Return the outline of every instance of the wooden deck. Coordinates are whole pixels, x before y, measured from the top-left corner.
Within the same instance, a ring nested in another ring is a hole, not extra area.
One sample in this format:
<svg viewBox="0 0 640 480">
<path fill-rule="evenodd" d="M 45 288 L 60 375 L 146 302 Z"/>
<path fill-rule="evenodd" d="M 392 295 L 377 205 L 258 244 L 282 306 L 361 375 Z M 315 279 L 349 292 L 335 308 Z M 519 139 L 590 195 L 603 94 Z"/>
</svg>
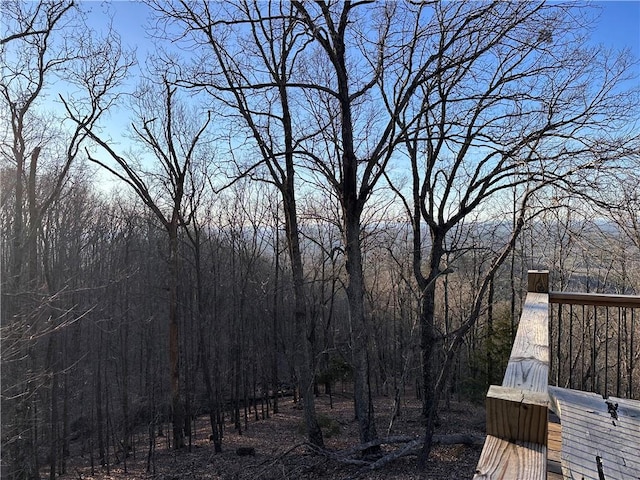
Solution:
<svg viewBox="0 0 640 480">
<path fill-rule="evenodd" d="M 560 417 L 561 427 L 561 466 L 564 478 L 591 480 L 640 480 L 640 401 L 615 398 L 604 399 L 597 394 L 554 387 L 548 387 L 552 410 Z"/>
<path fill-rule="evenodd" d="M 487 436 L 473 480 L 640 480 L 640 401 L 615 398 L 604 399 L 597 394 L 548 386 L 549 358 L 549 339 L 548 326 L 549 312 L 548 271 L 530 271 L 528 292 L 511 354 L 501 386 L 492 385 L 487 395 Z M 599 296 L 578 294 L 562 294 L 562 301 L 581 304 L 602 304 L 612 298 L 611 303 L 615 305 L 628 304 L 635 308 L 640 304 L 640 297 Z"/>
</svg>

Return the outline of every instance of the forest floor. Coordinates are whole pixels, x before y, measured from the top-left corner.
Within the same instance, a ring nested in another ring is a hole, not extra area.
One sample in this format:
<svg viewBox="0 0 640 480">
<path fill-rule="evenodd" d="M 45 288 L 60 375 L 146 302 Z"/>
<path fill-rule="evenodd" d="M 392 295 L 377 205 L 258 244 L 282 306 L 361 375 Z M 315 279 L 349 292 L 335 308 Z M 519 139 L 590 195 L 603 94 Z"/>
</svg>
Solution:
<svg viewBox="0 0 640 480">
<path fill-rule="evenodd" d="M 192 438 L 192 448 L 179 451 L 168 449 L 166 437 L 158 437 L 155 452 L 155 471 L 147 472 L 148 436 L 141 435 L 126 461 L 126 473 L 123 461 L 109 467 L 97 467 L 92 471 L 88 456 L 71 458 L 67 465 L 68 473 L 59 478 L 103 480 L 138 479 L 171 480 L 187 479 L 202 480 L 345 479 L 351 478 L 392 480 L 443 479 L 472 479 L 482 446 L 477 444 L 434 445 L 428 464 L 423 472 L 417 472 L 417 455 L 411 455 L 392 461 L 380 469 L 363 472 L 361 466 L 349 465 L 310 451 L 305 445 L 302 409 L 289 398 L 280 400 L 280 413 L 256 421 L 252 414 L 241 435 L 227 423 L 223 441 L 223 452 L 216 454 L 209 438 L 210 429 L 207 415 L 196 420 L 197 432 Z M 323 428 L 326 448 L 333 453 L 358 445 L 358 426 L 354 419 L 352 399 L 335 394 L 332 409 L 327 394 L 317 398 L 317 412 Z M 378 436 L 421 435 L 423 428 L 419 401 L 412 399 L 403 399 L 400 417 L 395 419 L 391 432 L 387 435 L 393 400 L 388 397 L 379 397 L 375 401 Z M 460 434 L 472 435 L 481 438 L 485 429 L 484 407 L 468 403 L 452 403 L 441 412 L 436 433 L 441 435 Z M 237 447 L 253 447 L 256 455 L 240 456 L 236 453 Z M 381 450 L 385 453 L 401 447 L 384 445 Z"/>
</svg>

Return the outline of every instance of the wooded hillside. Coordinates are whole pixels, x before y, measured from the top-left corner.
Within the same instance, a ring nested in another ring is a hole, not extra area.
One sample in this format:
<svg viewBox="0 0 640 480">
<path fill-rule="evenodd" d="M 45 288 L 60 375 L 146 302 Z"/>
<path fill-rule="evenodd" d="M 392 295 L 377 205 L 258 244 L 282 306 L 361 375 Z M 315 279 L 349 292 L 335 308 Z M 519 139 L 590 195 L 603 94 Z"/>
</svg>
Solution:
<svg viewBox="0 0 640 480">
<path fill-rule="evenodd" d="M 384 435 L 386 426 L 376 423 L 373 396 L 388 395 L 398 406 L 401 396 L 414 395 L 421 401 L 427 439 L 419 463 L 427 463 L 438 410 L 448 398 L 482 401 L 489 385 L 501 378 L 516 328 L 528 269 L 550 269 L 553 290 L 640 293 L 640 146 L 636 58 L 587 42 L 594 20 L 592 9 L 575 5 L 517 2 L 374 3 L 360 2 L 146 2 L 155 48 L 145 60 L 127 48 L 114 25 L 98 32 L 83 4 L 59 0 L 36 3 L 9 2 L 3 5 L 2 58 L 0 149 L 2 317 L 2 479 L 36 478 L 46 465 L 51 479 L 65 471 L 71 442 L 80 441 L 100 465 L 129 450 L 133 433 L 147 427 L 152 440 L 162 424 L 171 424 L 170 443 L 176 449 L 189 447 L 193 416 L 207 414 L 215 450 L 224 449 L 229 417 L 240 432 L 251 410 L 278 413 L 280 395 L 291 395 L 303 405 L 306 440 L 319 448 L 325 444 L 314 398 L 345 390 L 352 398 L 362 445 Z"/>
</svg>

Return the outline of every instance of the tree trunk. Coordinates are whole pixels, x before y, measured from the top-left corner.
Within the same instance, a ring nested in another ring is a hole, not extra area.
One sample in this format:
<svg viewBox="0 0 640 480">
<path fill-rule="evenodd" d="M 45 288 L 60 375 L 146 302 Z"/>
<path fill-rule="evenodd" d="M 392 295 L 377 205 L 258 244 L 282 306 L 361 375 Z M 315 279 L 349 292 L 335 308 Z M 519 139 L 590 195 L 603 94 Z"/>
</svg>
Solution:
<svg viewBox="0 0 640 480">
<path fill-rule="evenodd" d="M 27 238 L 28 266 L 28 277 L 30 285 L 34 283 L 37 277 L 38 269 L 37 253 L 38 231 L 40 224 L 40 217 L 41 213 L 38 208 L 37 201 L 37 194 L 36 173 L 40 152 L 40 148 L 36 147 L 32 153 L 31 157 L 27 187 L 27 195 L 29 211 L 29 218 Z"/>
<path fill-rule="evenodd" d="M 67 473 L 66 464 L 66 460 L 70 455 L 69 425 L 69 402 L 68 373 L 65 371 L 63 378 L 63 408 L 62 431 L 62 446 L 61 459 L 62 465 L 61 470 L 63 474 Z"/>
<path fill-rule="evenodd" d="M 303 397 L 305 421 L 309 442 L 320 447 L 324 446 L 322 432 L 317 421 L 315 406 L 315 398 L 313 390 L 315 373 L 315 363 L 313 354 L 315 343 L 315 319 L 308 315 L 305 296 L 304 271 L 302 259 L 295 192 L 295 167 L 293 153 L 293 131 L 291 115 L 285 83 L 283 82 L 279 88 L 283 114 L 283 128 L 287 150 L 285 154 L 285 173 L 280 189 L 283 201 L 287 242 L 292 269 L 294 296 L 294 323 L 297 334 L 297 363 L 299 368 L 298 379 L 300 383 L 300 393 Z M 281 70 L 282 80 L 286 79 L 286 70 Z M 285 68 L 285 62 L 281 68 Z"/>
<path fill-rule="evenodd" d="M 494 347 L 495 343 L 494 336 L 494 328 L 493 307 L 495 288 L 493 278 L 490 282 L 487 304 L 488 302 L 487 319 L 487 337 L 486 341 L 487 345 L 486 349 L 487 371 L 487 385 L 492 385 L 494 376 Z"/>
<path fill-rule="evenodd" d="M 206 308 L 204 296 L 204 288 L 202 274 L 202 264 L 199 227 L 194 224 L 194 229 L 193 236 L 189 236 L 194 248 L 194 257 L 196 281 L 198 336 L 198 356 L 205 386 L 209 409 L 209 414 L 211 430 L 211 438 L 214 444 L 214 451 L 219 454 L 222 450 L 222 438 L 223 432 L 219 421 L 221 408 L 216 391 L 214 390 L 210 368 L 211 363 L 211 359 L 205 344 L 205 326 L 204 321 L 206 313 Z"/>
<path fill-rule="evenodd" d="M 24 152 L 13 149 L 16 163 L 15 194 L 15 199 L 13 225 L 14 230 L 13 243 L 13 262 L 11 270 L 12 291 L 17 292 L 19 290 L 24 253 L 24 219 L 23 215 L 24 195 L 24 185 L 23 181 L 24 169 Z M 11 300 L 11 295 L 6 297 Z"/>
<path fill-rule="evenodd" d="M 104 440 L 104 420 L 102 398 L 102 373 L 101 362 L 102 330 L 99 335 L 99 341 L 96 365 L 96 370 L 94 374 L 95 382 L 95 393 L 96 425 L 96 429 L 99 461 L 101 466 L 106 465 L 105 447 Z"/>
<path fill-rule="evenodd" d="M 435 307 L 436 281 L 440 273 L 440 266 L 444 253 L 443 245 L 444 239 L 443 235 L 432 233 L 432 244 L 429 262 L 429 273 L 427 277 L 422 279 L 419 285 L 422 295 L 420 316 L 423 387 L 423 405 L 422 412 L 424 417 L 428 418 L 434 404 L 434 373 L 437 361 L 437 342 L 438 338 L 435 323 Z"/>
<path fill-rule="evenodd" d="M 46 370 L 49 375 L 51 380 L 50 397 L 50 402 L 49 457 L 50 469 L 49 476 L 50 480 L 54 480 L 56 476 L 58 445 L 58 381 L 58 351 L 55 332 L 52 332 L 49 337 Z"/>
<path fill-rule="evenodd" d="M 272 330 L 272 373 L 273 395 L 273 414 L 279 414 L 279 405 L 278 398 L 279 394 L 278 343 L 278 325 L 280 286 L 279 278 L 280 274 L 280 240 L 277 215 L 274 215 L 275 227 L 275 242 L 274 253 L 275 257 L 274 274 L 273 301 Z"/>
<path fill-rule="evenodd" d="M 54 480 L 56 476 L 58 445 L 58 436 L 57 432 L 58 424 L 58 410 L 57 406 L 58 394 L 58 376 L 56 372 L 53 372 L 52 376 L 50 405 L 51 411 L 50 418 L 51 422 L 50 427 L 50 449 L 49 453 L 50 457 L 50 471 L 49 476 L 50 480 Z"/>
<path fill-rule="evenodd" d="M 436 281 L 440 273 L 440 266 L 444 253 L 444 234 L 437 231 L 432 231 L 432 243 L 429 261 L 429 273 L 426 278 L 420 277 L 420 287 L 422 294 L 422 306 L 420 314 L 422 363 L 423 371 L 423 405 L 422 409 L 426 422 L 425 437 L 419 461 L 420 468 L 424 468 L 430 451 L 437 418 L 441 389 L 436 388 L 436 382 L 435 373 L 438 356 L 436 351 L 438 338 L 435 326 L 435 305 Z"/>
<path fill-rule="evenodd" d="M 346 291 L 349 303 L 349 310 L 354 336 L 354 402 L 359 425 L 361 443 L 366 443 L 377 438 L 371 393 L 368 348 L 369 341 L 364 308 L 364 280 L 362 258 L 361 229 L 361 214 L 367 194 L 358 190 L 358 160 L 354 148 L 353 123 L 345 54 L 344 38 L 335 38 L 335 63 L 339 92 L 341 136 L 343 150 L 341 172 L 342 176 L 341 189 L 341 196 L 345 234 L 345 251 L 348 279 Z"/>
<path fill-rule="evenodd" d="M 179 328 L 177 314 L 177 306 L 178 300 L 177 296 L 178 272 L 178 237 L 177 232 L 178 228 L 177 217 L 175 214 L 172 221 L 167 227 L 169 238 L 169 350 L 171 394 L 174 448 L 179 449 L 184 447 L 184 414 L 180 391 L 179 354 Z"/>
<path fill-rule="evenodd" d="M 346 253 L 348 277 L 347 294 L 349 301 L 349 311 L 353 336 L 354 391 L 354 405 L 359 427 L 360 439 L 361 443 L 367 443 L 377 438 L 370 381 L 370 371 L 368 349 L 369 341 L 364 309 L 364 283 L 360 237 L 359 213 L 353 210 L 349 216 L 345 211 L 346 235 Z"/>
</svg>

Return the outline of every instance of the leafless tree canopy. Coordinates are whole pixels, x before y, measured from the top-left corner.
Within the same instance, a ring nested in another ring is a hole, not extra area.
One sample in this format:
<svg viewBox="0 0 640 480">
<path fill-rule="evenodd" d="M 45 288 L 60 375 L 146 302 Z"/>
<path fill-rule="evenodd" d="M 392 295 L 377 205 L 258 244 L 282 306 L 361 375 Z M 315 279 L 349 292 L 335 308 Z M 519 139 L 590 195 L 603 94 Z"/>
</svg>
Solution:
<svg viewBox="0 0 640 480">
<path fill-rule="evenodd" d="M 405 448 L 427 464 L 439 412 L 451 397 L 479 398 L 500 371 L 514 331 L 527 268 L 550 268 L 561 286 L 638 293 L 640 250 L 637 188 L 639 159 L 637 58 L 590 42 L 594 9 L 571 2 L 367 2 L 147 1 L 154 49 L 145 60 L 124 49 L 114 25 L 97 34 L 82 3 L 58 0 L 34 3 L 4 2 L 0 47 L 3 60 L 0 100 L 7 120 L 0 125 L 2 312 L 2 478 L 37 478 L 45 466 L 51 479 L 65 471 L 70 457 L 80 450 L 107 470 L 117 461 L 125 468 L 134 437 L 144 430 L 148 471 L 155 469 L 160 435 L 175 449 L 192 448 L 194 416 L 207 413 L 215 452 L 223 449 L 226 428 L 242 433 L 254 420 L 278 413 L 286 395 L 302 403 L 308 448 L 326 455 L 327 421 L 316 412 L 316 396 L 343 392 L 352 398 L 362 454 L 378 454 L 382 444 L 373 398 L 385 394 L 394 399 L 385 434 L 392 435 L 405 395 L 416 394 L 423 404 L 425 435 Z M 629 386 L 640 385 L 639 359 L 618 347 L 618 362 Z M 638 338 L 638 322 L 618 327 L 603 343 Z M 91 180 L 96 173 L 118 185 L 110 194 Z M 397 450 L 375 462 L 379 467 L 405 454 Z M 594 347 L 593 371 L 607 371 Z M 140 77 L 127 77 L 138 60 Z"/>
</svg>

